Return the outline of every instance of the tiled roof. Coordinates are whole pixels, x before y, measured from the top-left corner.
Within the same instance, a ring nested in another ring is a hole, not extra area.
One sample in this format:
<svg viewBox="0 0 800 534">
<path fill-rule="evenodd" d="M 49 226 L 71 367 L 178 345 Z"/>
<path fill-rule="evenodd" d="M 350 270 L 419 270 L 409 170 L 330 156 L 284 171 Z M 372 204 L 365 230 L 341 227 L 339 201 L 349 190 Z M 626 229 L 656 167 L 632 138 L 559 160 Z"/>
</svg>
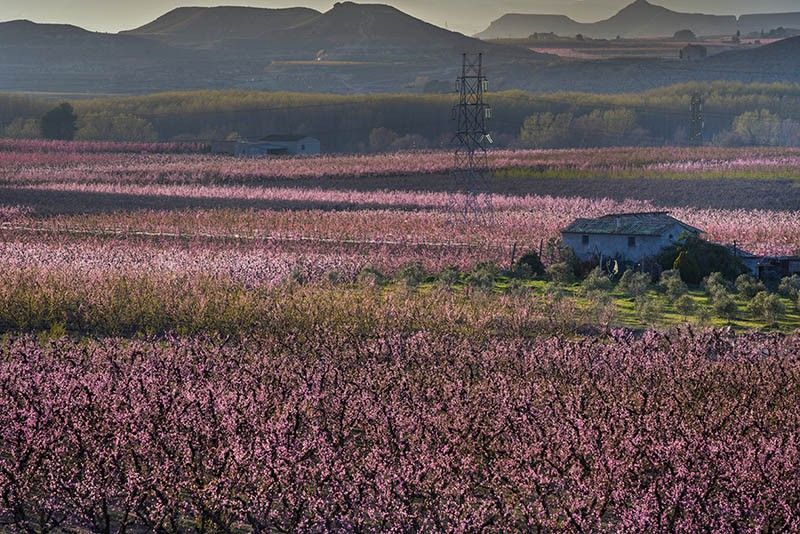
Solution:
<svg viewBox="0 0 800 534">
<path fill-rule="evenodd" d="M 578 219 L 563 230 L 564 233 L 585 234 L 626 235 L 651 236 L 660 236 L 677 224 L 681 226 L 688 232 L 698 234 L 703 233 L 698 229 L 690 226 L 672 217 L 666 212 L 650 212 L 646 213 L 633 213 L 613 214 L 594 219 Z"/>
<path fill-rule="evenodd" d="M 309 136 L 303 135 L 290 135 L 272 134 L 261 138 L 260 141 L 285 142 L 295 142 L 299 141 L 308 137 Z"/>
</svg>

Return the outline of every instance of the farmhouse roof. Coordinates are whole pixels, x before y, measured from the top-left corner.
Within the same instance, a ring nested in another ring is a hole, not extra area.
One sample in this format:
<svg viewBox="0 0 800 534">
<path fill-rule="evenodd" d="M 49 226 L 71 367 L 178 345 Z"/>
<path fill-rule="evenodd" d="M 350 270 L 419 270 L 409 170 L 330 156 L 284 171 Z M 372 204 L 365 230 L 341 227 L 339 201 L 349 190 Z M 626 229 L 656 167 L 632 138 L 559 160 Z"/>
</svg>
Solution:
<svg viewBox="0 0 800 534">
<path fill-rule="evenodd" d="M 630 213 L 612 214 L 593 219 L 578 219 L 563 230 L 564 233 L 587 234 L 642 236 L 660 236 L 677 225 L 682 226 L 688 233 L 700 234 L 702 231 L 674 218 L 667 212 L 645 212 L 643 213 Z"/>
<path fill-rule="evenodd" d="M 296 142 L 310 137 L 306 135 L 300 135 L 294 134 L 290 135 L 276 134 L 272 134 L 263 137 L 259 140 L 267 142 Z"/>
</svg>

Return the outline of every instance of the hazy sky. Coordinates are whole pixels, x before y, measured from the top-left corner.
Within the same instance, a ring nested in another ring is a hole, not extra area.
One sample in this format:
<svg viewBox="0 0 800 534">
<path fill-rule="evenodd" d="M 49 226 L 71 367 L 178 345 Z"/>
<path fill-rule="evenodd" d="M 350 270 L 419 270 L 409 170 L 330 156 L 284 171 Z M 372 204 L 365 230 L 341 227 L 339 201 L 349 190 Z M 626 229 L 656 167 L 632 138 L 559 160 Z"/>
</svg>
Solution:
<svg viewBox="0 0 800 534">
<path fill-rule="evenodd" d="M 55 22 L 68 23 L 99 31 L 116 31 L 138 27 L 175 7 L 189 5 L 248 5 L 260 7 L 283 7 L 301 5 L 323 10 L 330 8 L 334 2 L 326 0 L 111 0 L 0 0 L 0 20 L 28 19 L 40 22 Z M 561 13 L 582 21 L 592 21 L 607 17 L 633 0 L 389 0 L 382 3 L 389 3 L 436 24 L 467 33 L 474 33 L 484 29 L 490 21 L 507 12 L 538 13 Z M 784 11 L 800 11 L 800 0 L 652 0 L 652 2 L 681 11 L 733 14 Z"/>
</svg>

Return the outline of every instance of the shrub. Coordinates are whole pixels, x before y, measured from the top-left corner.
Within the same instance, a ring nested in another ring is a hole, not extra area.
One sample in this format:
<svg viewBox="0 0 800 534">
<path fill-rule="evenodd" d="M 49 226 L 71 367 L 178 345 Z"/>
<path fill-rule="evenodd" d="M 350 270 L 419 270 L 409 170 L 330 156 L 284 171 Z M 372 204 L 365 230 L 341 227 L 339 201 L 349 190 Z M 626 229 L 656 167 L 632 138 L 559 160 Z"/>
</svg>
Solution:
<svg viewBox="0 0 800 534">
<path fill-rule="evenodd" d="M 782 279 L 779 286 L 778 293 L 783 296 L 792 300 L 797 300 L 798 296 L 800 296 L 800 276 L 794 275 L 791 277 L 787 277 Z"/>
<path fill-rule="evenodd" d="M 515 264 L 515 274 L 519 273 L 525 276 L 535 275 L 536 276 L 541 276 L 545 274 L 546 270 L 539 256 L 536 252 L 531 251 L 524 254 Z"/>
<path fill-rule="evenodd" d="M 718 317 L 732 323 L 738 316 L 738 308 L 736 300 L 726 291 L 721 293 L 717 293 L 713 301 L 714 310 Z"/>
<path fill-rule="evenodd" d="M 386 276 L 376 268 L 368 266 L 361 270 L 357 277 L 358 283 L 369 286 L 381 286 L 386 284 L 387 280 Z"/>
<path fill-rule="evenodd" d="M 711 310 L 705 307 L 699 307 L 697 311 L 697 320 L 699 324 L 707 326 L 707 325 L 711 324 L 712 315 Z"/>
<path fill-rule="evenodd" d="M 567 296 L 567 293 L 562 286 L 557 283 L 550 282 L 545 285 L 544 292 L 545 296 L 553 302 L 557 302 L 563 299 Z"/>
<path fill-rule="evenodd" d="M 547 268 L 547 273 L 550 279 L 554 282 L 562 284 L 572 284 L 575 280 L 575 272 L 573 266 L 566 262 L 561 262 L 554 264 Z"/>
<path fill-rule="evenodd" d="M 694 314 L 697 308 L 696 304 L 694 300 L 689 294 L 684 294 L 677 298 L 674 303 L 674 306 L 677 312 L 681 314 L 685 320 L 690 316 Z"/>
<path fill-rule="evenodd" d="M 784 317 L 786 313 L 785 305 L 777 295 L 772 294 L 762 291 L 753 297 L 748 304 L 748 311 L 755 317 L 763 320 L 769 326 L 776 325 L 780 319 Z"/>
<path fill-rule="evenodd" d="M 551 264 L 560 263 L 565 263 L 569 265 L 573 273 L 577 272 L 580 266 L 580 262 L 572 249 L 568 246 L 564 244 L 562 240 L 556 238 L 552 238 L 546 243 L 545 253 L 545 257 L 549 258 Z"/>
<path fill-rule="evenodd" d="M 447 267 L 438 274 L 437 281 L 438 285 L 445 287 L 451 287 L 461 281 L 462 272 L 456 267 Z"/>
<path fill-rule="evenodd" d="M 703 282 L 705 289 L 713 302 L 716 299 L 717 295 L 726 295 L 730 289 L 728 281 L 723 277 L 721 273 L 716 272 L 709 275 Z"/>
<path fill-rule="evenodd" d="M 653 325 L 657 323 L 661 316 L 661 309 L 657 302 L 646 295 L 641 295 L 636 299 L 635 306 L 635 311 L 642 322 L 649 325 Z"/>
<path fill-rule="evenodd" d="M 660 285 L 666 294 L 669 301 L 673 303 L 688 292 L 688 288 L 682 279 L 679 271 L 673 270 L 669 270 L 662 273 L 660 281 Z"/>
<path fill-rule="evenodd" d="M 327 279 L 329 283 L 335 285 L 343 283 L 348 279 L 341 273 L 334 270 L 327 273 Z"/>
<path fill-rule="evenodd" d="M 766 291 L 766 288 L 762 282 L 746 274 L 742 274 L 736 279 L 735 286 L 741 297 L 748 300 L 751 299 L 761 292 Z"/>
<path fill-rule="evenodd" d="M 652 280 L 649 274 L 641 272 L 635 272 L 630 270 L 626 270 L 620 279 L 617 287 L 620 291 L 633 298 L 640 296 L 646 292 Z"/>
<path fill-rule="evenodd" d="M 749 272 L 746 267 L 727 247 L 707 242 L 690 235 L 678 243 L 663 250 L 658 257 L 658 262 L 664 270 L 674 269 L 679 271 L 683 280 L 690 284 L 699 284 L 706 277 L 717 271 L 727 280 L 735 280 L 739 275 Z"/>
<path fill-rule="evenodd" d="M 479 263 L 467 277 L 466 282 L 469 287 L 482 290 L 489 290 L 493 289 L 499 274 L 499 268 L 493 263 L 487 263 Z"/>
<path fill-rule="evenodd" d="M 607 292 L 612 288 L 613 284 L 608 276 L 600 267 L 595 267 L 587 276 L 581 284 L 581 291 L 586 294 L 594 292 Z"/>
<path fill-rule="evenodd" d="M 399 279 L 407 288 L 415 288 L 421 284 L 425 280 L 426 274 L 423 267 L 420 263 L 415 262 L 407 265 L 400 270 L 398 274 Z"/>
<path fill-rule="evenodd" d="M 591 292 L 585 294 L 589 304 L 587 311 L 591 324 L 596 325 L 601 325 L 607 328 L 613 322 L 616 315 L 617 309 L 609 293 L 605 291 L 600 290 Z"/>
<path fill-rule="evenodd" d="M 504 289 L 505 293 L 515 295 L 519 295 L 521 296 L 530 294 L 531 290 L 524 282 L 518 279 L 512 279 Z"/>
</svg>

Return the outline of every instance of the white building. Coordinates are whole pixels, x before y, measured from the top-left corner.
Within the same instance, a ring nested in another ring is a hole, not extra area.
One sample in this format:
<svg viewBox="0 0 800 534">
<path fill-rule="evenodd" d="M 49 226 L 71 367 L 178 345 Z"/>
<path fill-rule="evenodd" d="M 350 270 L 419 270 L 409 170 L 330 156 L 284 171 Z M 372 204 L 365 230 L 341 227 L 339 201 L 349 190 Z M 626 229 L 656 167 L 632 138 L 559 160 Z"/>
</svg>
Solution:
<svg viewBox="0 0 800 534">
<path fill-rule="evenodd" d="M 321 144 L 319 140 L 312 137 L 301 135 L 269 135 L 258 140 L 261 142 L 284 150 L 287 155 L 319 155 L 321 152 Z"/>
<path fill-rule="evenodd" d="M 593 219 L 578 219 L 562 231 L 562 238 L 565 244 L 571 248 L 581 261 L 614 259 L 623 262 L 638 263 L 656 256 L 665 248 L 677 242 L 687 234 L 699 236 L 701 231 L 672 217 L 666 212 L 650 212 L 648 213 L 631 213 L 615 214 Z"/>
<path fill-rule="evenodd" d="M 317 155 L 321 153 L 321 144 L 319 140 L 308 136 L 298 135 L 271 135 L 258 139 L 243 139 L 213 142 L 211 147 L 212 153 L 232 155 L 243 157 L 257 157 L 275 155 L 306 156 Z"/>
</svg>

